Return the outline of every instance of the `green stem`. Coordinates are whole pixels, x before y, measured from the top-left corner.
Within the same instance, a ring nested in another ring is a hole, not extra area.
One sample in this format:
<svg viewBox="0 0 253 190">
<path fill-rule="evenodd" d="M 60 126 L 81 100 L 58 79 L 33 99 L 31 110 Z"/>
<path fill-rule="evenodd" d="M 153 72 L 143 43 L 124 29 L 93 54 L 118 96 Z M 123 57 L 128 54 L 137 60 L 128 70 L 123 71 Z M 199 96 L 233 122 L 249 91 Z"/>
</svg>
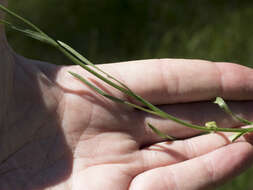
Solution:
<svg viewBox="0 0 253 190">
<path fill-rule="evenodd" d="M 57 48 L 59 50 L 68 58 L 76 64 L 79 65 L 87 71 L 111 86 L 116 89 L 129 96 L 134 98 L 145 106 L 150 109 L 145 108 L 129 102 L 117 98 L 109 95 L 99 89 L 95 87 L 94 89 L 102 95 L 114 101 L 123 103 L 135 108 L 166 119 L 169 119 L 175 122 L 190 128 L 208 132 L 218 131 L 223 132 L 239 132 L 244 133 L 253 132 L 253 128 L 244 129 L 234 128 L 235 129 L 228 128 L 224 128 L 214 127 L 208 128 L 208 127 L 191 124 L 184 121 L 166 113 L 146 100 L 136 94 L 132 91 L 125 85 L 110 75 L 106 73 L 97 67 L 70 47 L 62 42 L 55 40 L 51 38 L 45 33 L 29 21 L 16 14 L 0 4 L 0 9 L 9 14 L 17 18 L 25 23 L 29 26 L 33 28 L 36 32 L 28 30 L 24 30 L 20 29 L 14 27 L 14 29 L 20 31 L 24 33 L 30 37 L 34 38 L 43 42 L 46 42 Z M 90 65 L 101 72 L 107 76 L 107 78 L 95 71 L 85 64 Z M 112 79 L 121 85 L 120 86 L 108 79 L 108 78 Z M 80 76 L 74 73 L 70 73 L 80 79 Z M 89 85 L 86 81 L 85 83 Z"/>
<path fill-rule="evenodd" d="M 29 21 L 18 15 L 7 8 L 0 4 L 0 9 L 4 11 L 4 12 L 9 14 L 24 22 L 26 24 L 34 29 L 45 36 L 47 36 L 49 39 L 49 36 L 45 33 L 32 23 Z"/>
</svg>

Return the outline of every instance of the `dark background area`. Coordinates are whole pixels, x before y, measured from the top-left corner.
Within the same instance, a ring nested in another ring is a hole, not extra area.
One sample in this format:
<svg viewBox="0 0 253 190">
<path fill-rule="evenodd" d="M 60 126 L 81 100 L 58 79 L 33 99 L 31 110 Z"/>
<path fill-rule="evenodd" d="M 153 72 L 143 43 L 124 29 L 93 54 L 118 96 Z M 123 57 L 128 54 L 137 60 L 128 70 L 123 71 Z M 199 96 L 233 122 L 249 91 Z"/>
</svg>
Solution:
<svg viewBox="0 0 253 190">
<path fill-rule="evenodd" d="M 41 1 L 29 0 L 10 0 L 10 7 L 22 15 L 35 23 L 52 36 L 70 44 L 94 62 L 99 63 L 114 62 L 139 59 L 162 58 L 189 58 L 206 59 L 214 61 L 225 61 L 234 62 L 246 65 L 253 65 L 253 34 L 252 36 L 253 26 L 251 23 L 253 16 L 253 2 L 249 1 L 229 0 L 231 1 L 219 0 L 201 0 L 191 1 L 179 0 L 175 1 L 169 0 L 109 0 L 105 1 L 91 0 L 45 0 Z M 9 32 L 9 39 L 17 51 L 29 57 L 42 59 L 55 62 L 61 64 L 67 62 L 62 56 L 46 46 L 29 39 L 25 39 L 15 33 Z"/>
<path fill-rule="evenodd" d="M 179 0 L 108 0 L 104 1 L 92 0 L 45 0 L 41 1 L 29 0 L 9 0 L 10 8 L 26 18 L 28 18 L 51 36 L 69 44 L 83 54 L 94 63 L 105 63 L 141 59 L 164 58 L 182 58 L 205 59 L 213 61 L 222 61 L 233 62 L 253 67 L 253 25 L 251 24 L 253 19 L 253 0 L 232 0 L 228 1 L 222 0 L 197 0 L 193 1 Z M 34 40 L 25 37 L 12 31 L 8 31 L 8 38 L 14 49 L 19 53 L 27 57 L 51 62 L 57 64 L 72 64 L 55 50 Z M 220 190 L 249 189 L 253 186 L 253 173 L 251 169 L 235 180 L 220 188 Z"/>
</svg>

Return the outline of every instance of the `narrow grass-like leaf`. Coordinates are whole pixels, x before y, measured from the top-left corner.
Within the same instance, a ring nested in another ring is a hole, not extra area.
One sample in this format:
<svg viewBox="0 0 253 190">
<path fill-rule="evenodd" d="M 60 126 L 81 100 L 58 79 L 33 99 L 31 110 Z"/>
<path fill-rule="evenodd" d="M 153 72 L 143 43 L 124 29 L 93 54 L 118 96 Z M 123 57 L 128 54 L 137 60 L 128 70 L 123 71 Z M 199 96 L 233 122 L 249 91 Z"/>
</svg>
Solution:
<svg viewBox="0 0 253 190">
<path fill-rule="evenodd" d="M 38 32 L 26 29 L 27 30 L 21 30 L 19 29 L 20 32 L 22 32 L 27 36 L 40 41 L 46 43 L 50 44 L 51 45 L 56 46 L 56 42 L 51 38 L 47 38 L 49 37 L 43 35 Z"/>
<path fill-rule="evenodd" d="M 239 121 L 244 124 L 248 125 L 252 125 L 253 123 L 253 122 L 247 120 L 243 118 L 238 116 L 232 112 L 228 105 L 226 103 L 221 97 L 217 97 L 215 101 L 213 102 L 218 105 L 220 105 L 218 106 L 226 112 L 226 113 L 230 115 L 235 119 Z"/>
<path fill-rule="evenodd" d="M 109 95 L 105 93 L 105 92 L 98 88 L 94 85 L 79 75 L 70 71 L 69 72 L 70 74 L 76 78 L 84 83 L 98 93 L 103 96 L 113 101 L 120 103 L 124 103 L 124 100 L 122 100 L 116 97 L 112 96 Z"/>
<path fill-rule="evenodd" d="M 104 74 L 109 78 L 113 79 L 115 81 L 123 87 L 127 89 L 128 90 L 130 90 L 126 85 L 112 76 L 101 69 L 94 64 L 71 47 L 67 44 L 63 42 L 59 41 L 56 41 L 60 44 L 59 45 L 66 49 L 74 55 L 80 60 L 88 65 L 92 66 L 93 67 L 97 70 Z"/>
<path fill-rule="evenodd" d="M 115 83 L 109 80 L 103 76 L 86 65 L 86 63 L 79 59 L 73 52 L 68 49 L 65 48 L 67 47 L 60 46 L 59 49 L 64 54 L 71 60 L 76 64 L 79 65 L 89 72 L 96 76 L 97 77 L 111 86 L 117 89 L 125 94 L 134 98 L 149 108 L 155 112 L 156 112 L 160 115 L 159 116 L 167 117 L 168 115 L 158 108 L 147 101 L 141 97 L 137 95 L 127 88 L 127 89 L 118 85 Z"/>
<path fill-rule="evenodd" d="M 74 54 L 70 51 L 64 47 L 60 46 L 58 46 L 58 49 L 66 56 L 77 65 L 81 66 L 83 68 L 87 71 L 89 72 L 98 78 L 111 86 L 128 95 L 129 93 L 130 92 L 126 89 L 120 86 L 109 80 L 102 75 L 95 71 L 90 67 L 87 66 L 86 63 L 81 60 Z"/>
<path fill-rule="evenodd" d="M 120 87 L 116 84 L 114 83 L 115 86 L 113 87 L 117 86 L 117 90 L 118 89 L 124 93 L 135 98 L 148 107 L 154 111 L 162 111 L 145 100 L 141 97 L 132 92 L 132 90 L 130 89 L 124 84 L 109 74 L 105 72 L 91 62 L 75 50 L 68 45 L 63 42 L 59 41 L 57 41 L 62 48 L 64 49 L 69 53 L 76 57 L 79 61 L 87 64 L 95 68 L 99 71 L 106 75 L 107 77 L 112 79 L 121 85 L 123 87 Z M 108 81 L 103 80 L 106 82 L 109 84 Z M 97 76 L 99 76 L 98 74 Z"/>
<path fill-rule="evenodd" d="M 99 78 L 108 84 L 117 89 L 125 94 L 134 98 L 140 102 L 145 106 L 146 106 L 152 110 L 161 114 L 163 113 L 160 109 L 150 103 L 141 97 L 132 92 L 128 87 L 116 79 L 115 80 L 122 86 L 120 86 L 113 82 L 109 80 L 100 74 L 93 70 L 88 67 L 87 66 L 85 61 L 87 60 L 86 58 L 84 59 L 85 60 L 79 59 L 83 57 L 78 53 L 67 45 L 62 42 L 59 42 L 58 40 L 59 46 L 60 44 L 59 50 L 63 52 L 68 57 L 73 61 L 73 57 L 75 60 L 74 62 L 82 67 L 86 70 Z M 104 73 L 107 75 L 108 75 L 107 73 L 103 72 Z M 92 64 L 90 61 L 89 64 Z M 112 78 L 112 76 L 109 77 Z"/>
<path fill-rule="evenodd" d="M 126 105 L 142 111 L 146 111 L 145 112 L 159 116 L 157 113 L 149 109 L 147 109 L 138 105 L 132 103 L 128 101 L 120 99 L 116 97 L 110 95 L 106 93 L 100 89 L 84 78 L 78 74 L 76 73 L 72 73 L 74 72 L 69 71 L 70 74 L 88 86 L 101 95 L 115 102 L 124 104 Z"/>
<path fill-rule="evenodd" d="M 53 39 L 40 33 L 36 31 L 31 31 L 33 30 L 19 28 L 15 26 L 11 23 L 4 20 L 0 19 L 0 23 L 4 24 L 12 29 L 22 33 L 27 36 L 29 37 L 40 41 L 54 46 L 57 44 Z"/>
<path fill-rule="evenodd" d="M 20 20 L 32 28 L 36 31 L 43 35 L 48 37 L 49 36 L 40 29 L 32 23 L 26 19 L 18 15 L 4 6 L 0 4 L 0 9 L 6 13 L 18 19 L 19 20 Z"/>
<path fill-rule="evenodd" d="M 173 141 L 177 139 L 176 138 L 168 135 L 162 132 L 149 123 L 148 122 L 148 126 L 152 129 L 153 132 L 162 138 L 164 138 L 164 139 Z"/>
</svg>

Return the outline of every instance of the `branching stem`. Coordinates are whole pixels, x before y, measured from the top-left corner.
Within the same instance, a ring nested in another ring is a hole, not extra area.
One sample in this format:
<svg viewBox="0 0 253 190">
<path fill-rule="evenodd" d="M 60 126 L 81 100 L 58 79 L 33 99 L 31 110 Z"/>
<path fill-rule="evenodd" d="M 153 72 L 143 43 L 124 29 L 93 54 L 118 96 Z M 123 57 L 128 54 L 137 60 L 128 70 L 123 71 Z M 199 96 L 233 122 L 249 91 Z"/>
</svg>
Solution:
<svg viewBox="0 0 253 190">
<path fill-rule="evenodd" d="M 133 98 L 142 104 L 144 107 L 116 97 L 110 95 L 105 92 L 97 87 L 93 84 L 85 79 L 81 76 L 72 72 L 68 72 L 73 76 L 87 85 L 95 91 L 105 97 L 115 102 L 127 105 L 139 110 L 158 116 L 162 118 L 171 120 L 177 123 L 185 126 L 190 128 L 206 132 L 235 132 L 236 134 L 232 137 L 232 141 L 247 133 L 253 132 L 253 128 L 221 128 L 217 126 L 215 122 L 207 122 L 205 126 L 201 126 L 193 124 L 186 122 L 163 111 L 159 108 L 133 92 L 133 91 L 124 84 L 109 74 L 105 72 L 91 62 L 79 53 L 65 43 L 56 40 L 50 37 L 40 29 L 29 21 L 18 15 L 2 5 L 0 5 L 0 10 L 1 10 L 23 22 L 33 29 L 33 30 L 19 28 L 4 20 L 1 20 L 2 23 L 10 27 L 14 30 L 21 32 L 27 36 L 33 38 L 42 42 L 47 43 L 55 47 L 65 55 L 69 59 L 75 64 L 80 66 L 84 69 L 92 74 L 112 87 L 120 91 L 128 96 Z M 253 122 L 247 120 L 236 115 L 230 110 L 225 102 L 222 98 L 218 97 L 215 102 L 217 104 L 227 113 L 240 122 L 249 125 L 253 125 Z M 169 140 L 173 140 L 175 138 L 164 134 L 153 126 L 148 123 L 148 126 L 158 135 Z"/>
</svg>

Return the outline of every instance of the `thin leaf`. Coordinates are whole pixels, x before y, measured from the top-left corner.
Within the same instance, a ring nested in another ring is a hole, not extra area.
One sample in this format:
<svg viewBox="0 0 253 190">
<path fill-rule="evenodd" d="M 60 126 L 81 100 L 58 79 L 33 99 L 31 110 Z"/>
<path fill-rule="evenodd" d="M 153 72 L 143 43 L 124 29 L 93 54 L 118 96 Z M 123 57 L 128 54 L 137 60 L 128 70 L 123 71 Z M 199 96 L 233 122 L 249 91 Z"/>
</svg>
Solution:
<svg viewBox="0 0 253 190">
<path fill-rule="evenodd" d="M 162 132 L 149 123 L 148 122 L 148 126 L 152 129 L 152 131 L 162 138 L 173 141 L 177 139 L 176 138 L 168 135 Z"/>
<path fill-rule="evenodd" d="M 76 78 L 84 83 L 98 93 L 103 96 L 113 101 L 120 103 L 124 103 L 124 100 L 122 100 L 113 96 L 111 96 L 105 93 L 105 92 L 98 88 L 94 85 L 79 75 L 70 71 L 69 72 L 70 74 Z"/>
<path fill-rule="evenodd" d="M 168 116 L 168 114 L 167 114 L 158 108 L 147 101 L 141 97 L 137 95 L 128 89 L 126 89 L 109 80 L 103 76 L 86 65 L 85 62 L 84 62 L 77 57 L 69 50 L 64 47 L 60 46 L 61 47 L 58 47 L 60 51 L 76 64 L 79 65 L 87 71 L 91 73 L 106 83 L 122 92 L 127 95 L 132 97 L 139 101 L 152 110 L 158 114 L 159 114 L 160 117 L 164 117 L 164 118 Z M 174 118 L 175 120 L 177 119 L 175 118 Z M 171 115 L 170 117 L 172 117 Z"/>
<path fill-rule="evenodd" d="M 57 42 L 58 42 L 60 46 L 61 46 L 67 50 L 71 53 L 77 58 L 81 61 L 87 64 L 88 65 L 89 65 L 96 69 L 107 76 L 107 77 L 112 79 L 128 90 L 130 90 L 126 85 L 115 78 L 98 67 L 86 58 L 83 56 L 78 52 L 71 47 L 65 43 L 58 40 Z"/>
<path fill-rule="evenodd" d="M 124 84 L 113 77 L 107 73 L 103 71 L 88 60 L 80 54 L 75 50 L 66 44 L 60 41 L 57 41 L 59 44 L 65 51 L 66 52 L 74 57 L 81 62 L 92 66 L 104 74 L 108 77 L 119 83 L 122 87 L 121 87 L 114 83 L 108 80 L 104 80 L 105 78 L 99 74 L 93 71 L 93 74 L 96 74 L 97 78 L 98 77 L 105 82 L 117 89 L 129 96 L 133 97 L 144 105 L 148 107 L 154 111 L 162 113 L 162 111 L 158 108 L 147 101 L 141 97 L 136 94 Z M 88 69 L 82 64 L 78 64 L 81 66 L 85 69 Z"/>
<path fill-rule="evenodd" d="M 4 24 L 12 29 L 22 33 L 27 36 L 31 38 L 35 39 L 48 44 L 55 46 L 56 42 L 53 39 L 38 32 L 27 29 L 25 29 L 19 28 L 15 26 L 11 23 L 5 20 L 0 19 L 0 22 Z"/>
<path fill-rule="evenodd" d="M 110 95 L 106 93 L 94 85 L 78 74 L 76 73 L 72 73 L 74 72 L 69 71 L 70 74 L 82 82 L 87 85 L 95 91 L 101 95 L 115 102 L 124 104 L 126 105 L 142 111 L 146 111 L 145 112 L 159 116 L 156 112 L 153 111 L 140 106 L 132 103 L 128 101 L 120 99 L 116 97 Z"/>
<path fill-rule="evenodd" d="M 18 15 L 10 10 L 4 6 L 0 4 L 0 10 L 1 10 L 10 15 L 20 20 L 32 28 L 36 31 L 43 35 L 48 37 L 46 33 L 45 33 L 40 29 L 36 26 L 26 19 Z"/>
</svg>

